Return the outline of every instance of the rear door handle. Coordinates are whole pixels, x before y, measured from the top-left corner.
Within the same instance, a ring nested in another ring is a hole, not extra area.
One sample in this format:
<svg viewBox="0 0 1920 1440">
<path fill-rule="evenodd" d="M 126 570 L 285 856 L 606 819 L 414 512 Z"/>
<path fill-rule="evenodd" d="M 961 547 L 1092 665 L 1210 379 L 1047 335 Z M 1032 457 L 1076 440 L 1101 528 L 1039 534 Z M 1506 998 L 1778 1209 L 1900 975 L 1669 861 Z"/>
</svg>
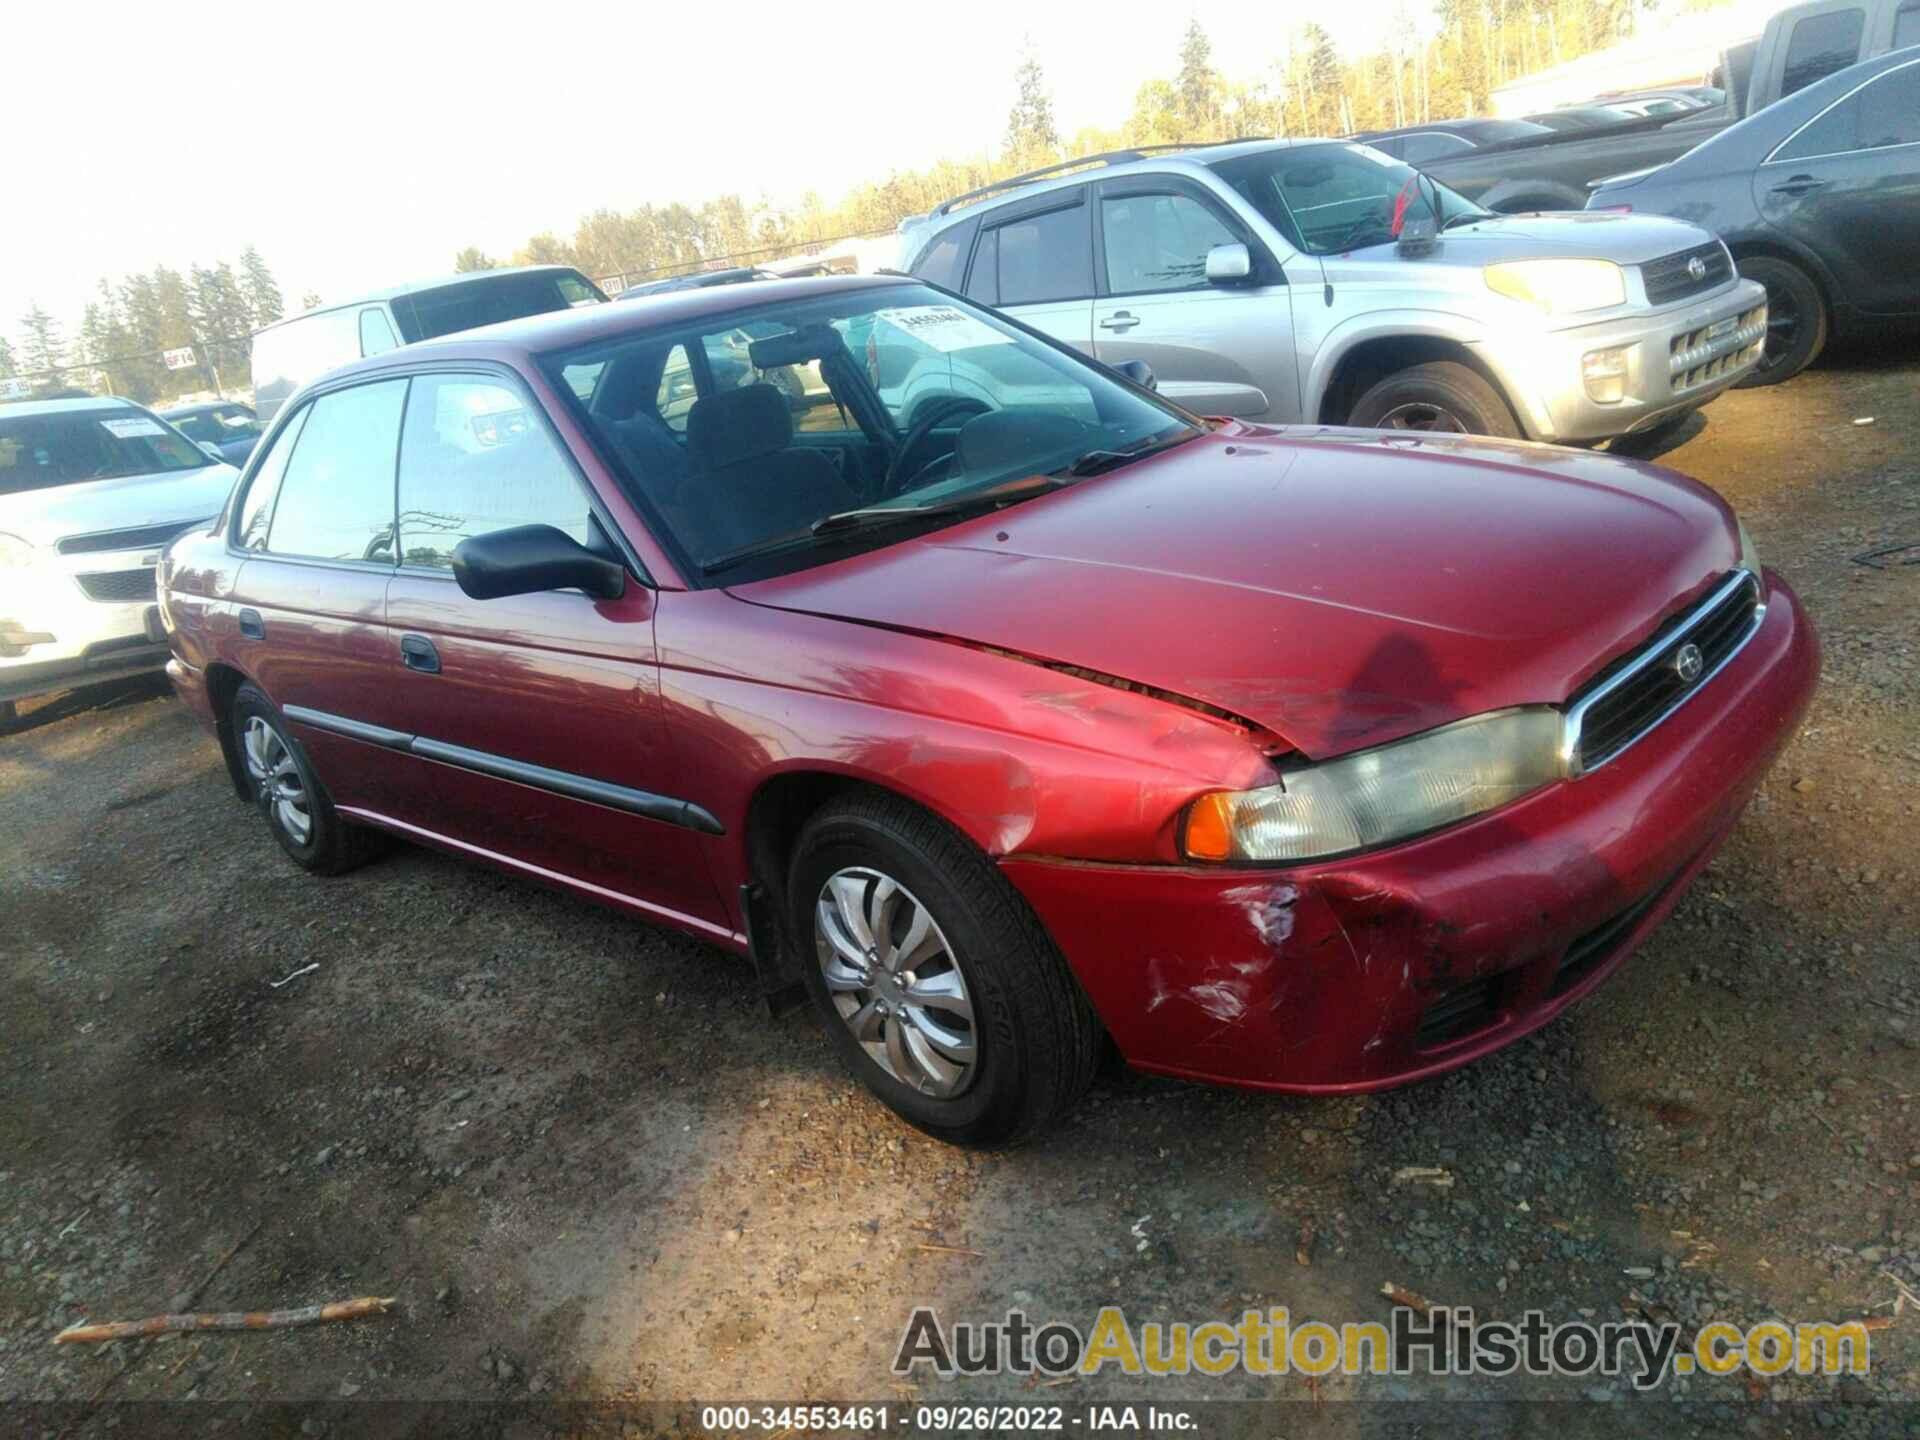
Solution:
<svg viewBox="0 0 1920 1440">
<path fill-rule="evenodd" d="M 242 608 L 237 615 L 239 633 L 242 637 L 252 639 L 264 639 L 264 622 L 258 611 L 251 608 Z"/>
<path fill-rule="evenodd" d="M 400 639 L 400 647 L 403 664 L 409 669 L 420 673 L 437 674 L 441 671 L 440 659 L 436 648 L 428 638 L 415 634 L 407 634 Z"/>
<path fill-rule="evenodd" d="M 1831 182 L 1808 175 L 1797 175 L 1778 185 L 1772 187 L 1771 193 L 1789 196 L 1799 196 L 1814 192 L 1827 187 Z"/>
<path fill-rule="evenodd" d="M 1100 321 L 1101 328 L 1116 331 L 1123 331 L 1136 326 L 1139 322 L 1138 318 L 1127 311 L 1121 310 Z"/>
</svg>

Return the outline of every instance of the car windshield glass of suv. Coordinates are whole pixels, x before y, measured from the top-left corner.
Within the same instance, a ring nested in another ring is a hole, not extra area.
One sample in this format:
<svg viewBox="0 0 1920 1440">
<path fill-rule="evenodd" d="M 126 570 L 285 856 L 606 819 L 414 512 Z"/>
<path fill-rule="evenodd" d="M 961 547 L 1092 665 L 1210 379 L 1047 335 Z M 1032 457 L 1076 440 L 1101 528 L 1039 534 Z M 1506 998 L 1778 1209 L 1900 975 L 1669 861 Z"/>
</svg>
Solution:
<svg viewBox="0 0 1920 1440">
<path fill-rule="evenodd" d="M 1399 161 L 1361 144 L 1338 144 L 1262 151 L 1219 162 L 1213 167 L 1295 246 L 1310 254 L 1328 255 L 1395 241 L 1409 220 L 1432 219 L 1442 228 L 1450 222 L 1487 213 L 1469 201 Z M 1437 199 L 1441 212 L 1435 216 L 1432 203 Z"/>
<path fill-rule="evenodd" d="M 138 411 L 116 408 L 96 408 L 0 418 L 0 495 L 96 480 L 200 469 L 216 462 L 166 424 Z"/>
<path fill-rule="evenodd" d="M 628 335 L 541 357 L 561 393 L 575 398 L 602 449 L 635 497 L 700 576 L 781 573 L 913 534 L 1071 483 L 1203 433 L 1200 422 L 971 304 L 919 286 L 885 285 L 730 309 L 684 326 Z"/>
<path fill-rule="evenodd" d="M 604 297 L 581 277 L 571 272 L 539 272 L 530 274 L 491 275 L 420 291 L 396 300 L 393 308 L 409 343 L 507 321 L 599 302 Z"/>
</svg>

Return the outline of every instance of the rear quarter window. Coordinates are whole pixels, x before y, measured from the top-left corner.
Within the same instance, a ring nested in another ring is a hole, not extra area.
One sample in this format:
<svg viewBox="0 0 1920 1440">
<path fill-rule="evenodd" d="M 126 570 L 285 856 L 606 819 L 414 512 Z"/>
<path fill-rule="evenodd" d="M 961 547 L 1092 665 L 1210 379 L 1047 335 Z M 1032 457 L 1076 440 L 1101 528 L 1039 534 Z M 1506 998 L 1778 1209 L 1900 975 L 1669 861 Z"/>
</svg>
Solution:
<svg viewBox="0 0 1920 1440">
<path fill-rule="evenodd" d="M 1865 11 L 1858 9 L 1849 9 L 1806 17 L 1795 24 L 1786 56 L 1781 88 L 1782 98 L 1856 63 L 1864 29 Z"/>
</svg>

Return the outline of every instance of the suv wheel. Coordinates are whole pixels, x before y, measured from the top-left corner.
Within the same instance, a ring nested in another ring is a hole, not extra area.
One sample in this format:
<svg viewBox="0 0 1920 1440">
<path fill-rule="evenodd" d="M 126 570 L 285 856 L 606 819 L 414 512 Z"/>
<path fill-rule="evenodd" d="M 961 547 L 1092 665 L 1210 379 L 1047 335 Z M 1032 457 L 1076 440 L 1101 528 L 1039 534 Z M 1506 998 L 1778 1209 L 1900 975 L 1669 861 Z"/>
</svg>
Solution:
<svg viewBox="0 0 1920 1440">
<path fill-rule="evenodd" d="M 1100 1028 L 1080 988 L 1031 909 L 984 854 L 938 818 L 882 791 L 863 791 L 829 803 L 807 821 L 795 849 L 789 876 L 789 933 L 799 943 L 808 992 L 844 1062 L 880 1099 L 913 1125 L 946 1142 L 980 1145 L 1010 1144 L 1041 1130 L 1071 1107 L 1091 1082 L 1100 1052 Z"/>
<path fill-rule="evenodd" d="M 1768 304 L 1767 334 L 1759 364 L 1736 384 L 1736 389 L 1778 384 L 1798 374 L 1818 357 L 1828 338 L 1829 322 L 1825 300 L 1818 286 L 1804 270 L 1789 262 L 1762 255 L 1739 260 L 1737 267 L 1740 275 L 1764 285 Z"/>
<path fill-rule="evenodd" d="M 1504 438 L 1519 438 L 1522 432 L 1510 408 L 1492 385 L 1470 367 L 1453 361 L 1423 363 L 1392 374 L 1363 393 L 1344 423 L 1358 427 L 1476 434 Z"/>
<path fill-rule="evenodd" d="M 311 769 L 302 749 L 290 738 L 284 719 L 259 688 L 247 683 L 238 690 L 232 706 L 233 735 L 258 804 L 277 843 L 297 864 L 318 874 L 339 874 L 361 865 L 385 848 L 385 837 L 379 832 L 349 824 L 340 818 Z"/>
</svg>

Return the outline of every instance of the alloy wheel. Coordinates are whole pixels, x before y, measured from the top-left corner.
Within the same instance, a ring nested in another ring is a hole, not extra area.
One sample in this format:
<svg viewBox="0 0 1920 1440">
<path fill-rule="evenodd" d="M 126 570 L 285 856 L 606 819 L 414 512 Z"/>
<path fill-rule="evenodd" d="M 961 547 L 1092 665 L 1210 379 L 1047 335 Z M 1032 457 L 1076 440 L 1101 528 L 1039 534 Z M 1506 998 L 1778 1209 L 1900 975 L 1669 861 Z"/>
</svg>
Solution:
<svg viewBox="0 0 1920 1440">
<path fill-rule="evenodd" d="M 1377 420 L 1377 428 L 1450 433 L 1466 433 L 1465 427 L 1457 416 L 1447 410 L 1428 402 L 1410 402 L 1393 407 Z"/>
<path fill-rule="evenodd" d="M 822 887 L 813 910 L 817 958 L 832 1004 L 859 1044 L 887 1075 L 923 1094 L 944 1100 L 962 1094 L 972 1081 L 979 1056 L 973 1008 L 964 977 L 949 942 L 923 903 L 896 880 L 870 867 L 848 867 L 833 874 Z"/>
<path fill-rule="evenodd" d="M 1767 287 L 1768 318 L 1766 334 L 1758 368 L 1764 371 L 1780 363 L 1782 358 L 1796 348 L 1803 318 L 1793 296 L 1785 290 Z"/>
<path fill-rule="evenodd" d="M 292 840 L 301 845 L 307 844 L 312 834 L 312 820 L 309 797 L 300 770 L 286 742 L 263 716 L 251 715 L 247 719 L 243 734 L 243 756 L 248 773 L 255 783 L 262 804 Z"/>
</svg>

